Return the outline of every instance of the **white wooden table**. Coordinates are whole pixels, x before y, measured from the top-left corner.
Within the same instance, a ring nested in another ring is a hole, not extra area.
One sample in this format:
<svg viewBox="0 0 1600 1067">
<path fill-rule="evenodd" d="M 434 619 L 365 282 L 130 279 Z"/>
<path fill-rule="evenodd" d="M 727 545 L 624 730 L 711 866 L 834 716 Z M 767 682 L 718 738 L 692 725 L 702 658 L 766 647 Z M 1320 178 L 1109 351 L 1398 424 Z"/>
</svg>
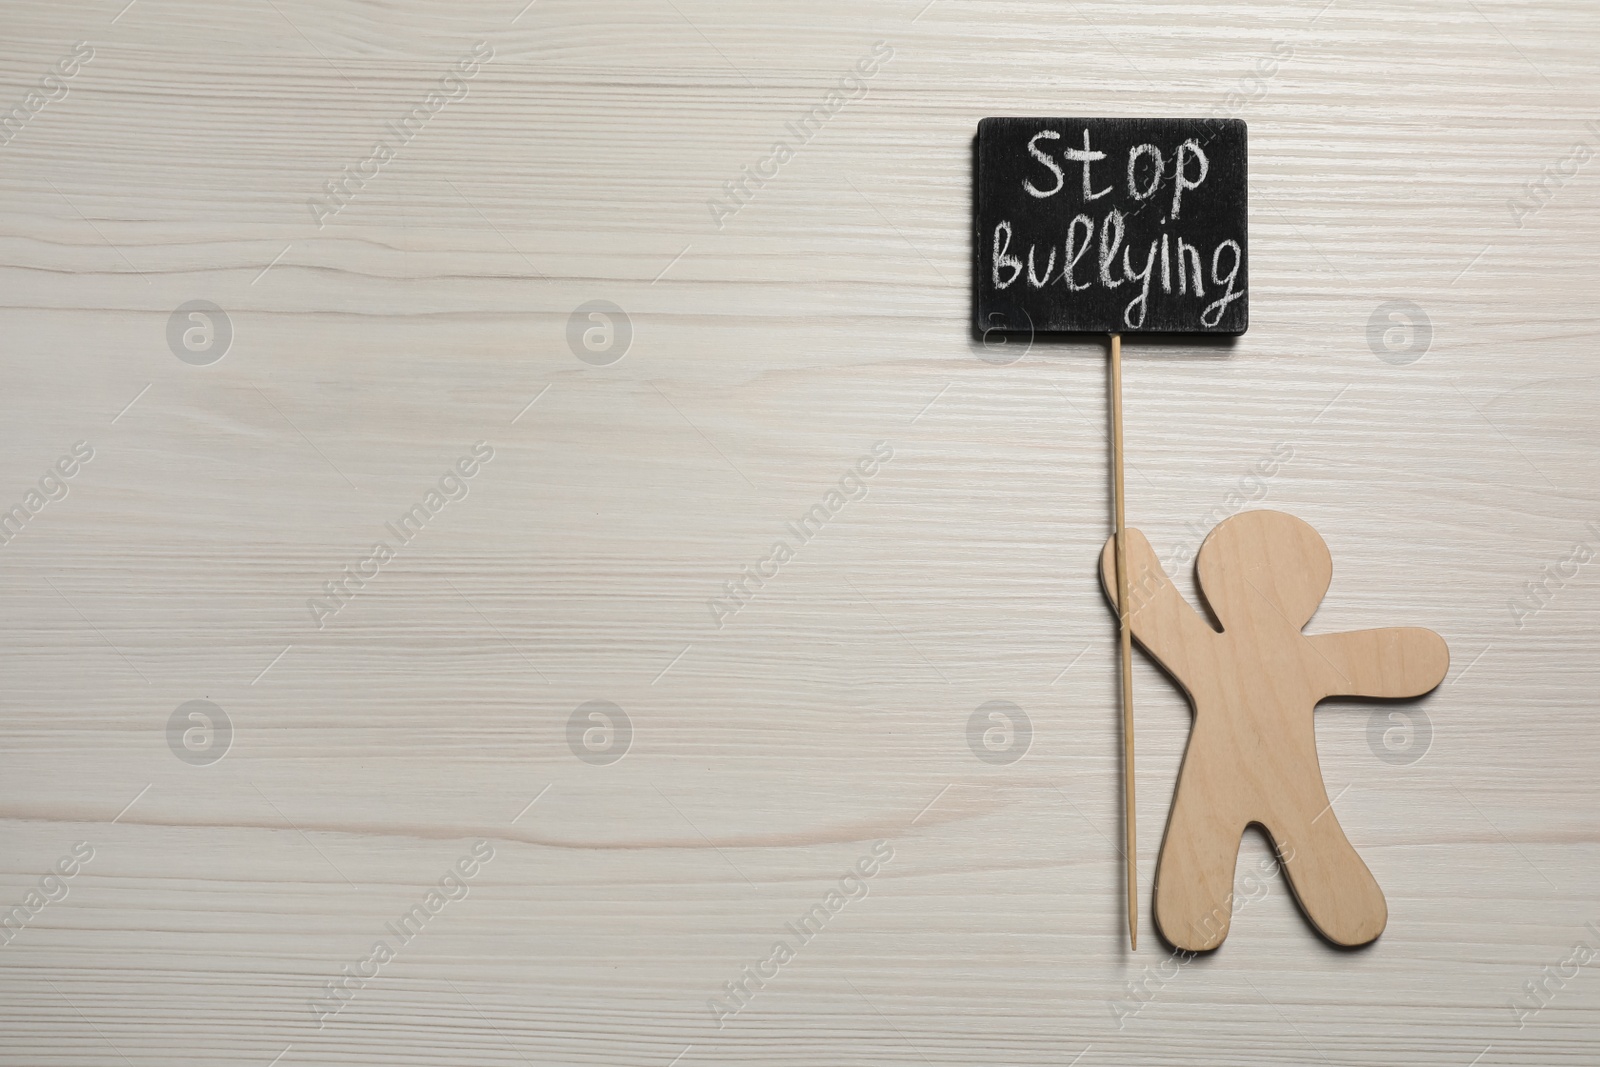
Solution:
<svg viewBox="0 0 1600 1067">
<path fill-rule="evenodd" d="M 24 507 L 0 548 L 0 829 L 0 1062 L 31 1065 L 670 1064 L 1593 1064 L 1600 978 L 1573 946 L 1600 946 L 1596 652 L 1600 650 L 1600 378 L 1595 365 L 1600 12 L 1580 2 L 1132 4 L 891 0 L 713 4 L 709 0 L 405 2 L 13 0 L 3 10 L 0 167 L 3 397 L 0 410 L 0 505 Z M 1446 685 L 1416 704 L 1342 703 L 1319 711 L 1320 759 L 1339 818 L 1388 895 L 1389 930 L 1366 951 L 1332 950 L 1302 921 L 1259 836 L 1245 839 L 1233 933 L 1218 954 L 1179 964 L 1149 924 L 1149 880 L 1188 727 L 1187 706 L 1146 659 L 1137 664 L 1143 939 L 1130 955 L 1123 926 L 1113 625 L 1092 570 L 1108 516 L 1102 347 L 1089 341 L 989 349 L 969 332 L 970 137 L 987 114 L 1238 115 L 1251 125 L 1251 330 L 1232 349 L 1128 342 L 1129 514 L 1166 556 L 1239 507 L 1280 507 L 1314 523 L 1332 546 L 1337 576 L 1313 629 L 1424 624 L 1446 636 L 1455 662 Z M 878 66 L 779 163 L 772 145 L 874 56 Z M 883 841 L 820 933 L 792 932 Z M 787 529 L 842 484 L 851 496 L 802 544 Z M 768 973 L 738 1012 L 707 1006 L 755 964 Z M 749 567 L 768 574 L 736 612 L 711 606 Z M 1021 709 L 1028 731 L 982 733 L 993 700 Z M 774 169 L 733 212 L 724 183 Z M 847 479 L 879 441 L 893 456 Z"/>
</svg>

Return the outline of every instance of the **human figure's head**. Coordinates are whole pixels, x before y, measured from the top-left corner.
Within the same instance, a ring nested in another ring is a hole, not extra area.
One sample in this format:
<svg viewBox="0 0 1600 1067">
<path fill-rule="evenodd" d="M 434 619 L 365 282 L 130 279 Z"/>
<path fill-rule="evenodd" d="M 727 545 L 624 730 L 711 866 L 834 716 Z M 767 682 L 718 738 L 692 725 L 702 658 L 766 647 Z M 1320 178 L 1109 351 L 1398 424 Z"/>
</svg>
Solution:
<svg viewBox="0 0 1600 1067">
<path fill-rule="evenodd" d="M 1332 578 L 1332 560 L 1326 543 L 1313 527 L 1292 515 L 1270 510 L 1252 510 L 1235 515 L 1213 528 L 1198 553 L 1197 567 L 1200 589 L 1226 632 L 1230 618 L 1281 619 L 1297 630 L 1307 624 L 1325 595 Z M 1244 561 L 1239 568 L 1229 568 L 1229 560 Z"/>
</svg>

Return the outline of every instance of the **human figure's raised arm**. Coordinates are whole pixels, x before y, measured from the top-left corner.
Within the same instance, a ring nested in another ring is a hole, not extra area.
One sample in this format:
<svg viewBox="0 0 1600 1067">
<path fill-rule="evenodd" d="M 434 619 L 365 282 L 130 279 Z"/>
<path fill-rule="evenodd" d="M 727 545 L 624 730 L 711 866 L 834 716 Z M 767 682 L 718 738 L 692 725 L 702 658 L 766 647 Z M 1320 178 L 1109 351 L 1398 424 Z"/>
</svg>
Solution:
<svg viewBox="0 0 1600 1067">
<path fill-rule="evenodd" d="M 1448 670 L 1449 654 L 1445 641 L 1432 630 L 1414 627 L 1393 627 L 1330 634 L 1306 635 L 1321 655 L 1338 673 L 1330 682 L 1330 695 L 1382 698 L 1403 698 L 1419 696 L 1430 691 L 1442 682 Z"/>
<path fill-rule="evenodd" d="M 1127 572 L 1132 610 L 1130 617 L 1133 636 L 1164 668 L 1181 682 L 1192 673 L 1192 653 L 1220 636 L 1183 597 L 1169 579 L 1145 536 L 1138 530 L 1129 528 L 1127 532 L 1128 558 Z M 1115 610 L 1117 606 L 1115 537 L 1109 539 L 1102 553 L 1101 566 L 1102 587 Z"/>
</svg>

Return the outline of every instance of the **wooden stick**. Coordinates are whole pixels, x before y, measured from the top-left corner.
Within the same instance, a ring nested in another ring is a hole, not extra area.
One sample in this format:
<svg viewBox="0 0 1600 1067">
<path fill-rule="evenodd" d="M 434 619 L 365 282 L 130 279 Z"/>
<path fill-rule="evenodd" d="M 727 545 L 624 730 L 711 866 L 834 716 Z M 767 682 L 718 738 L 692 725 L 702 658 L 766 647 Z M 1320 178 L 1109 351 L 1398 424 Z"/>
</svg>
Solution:
<svg viewBox="0 0 1600 1067">
<path fill-rule="evenodd" d="M 1121 340 L 1119 334 L 1110 334 L 1110 406 L 1112 425 L 1113 510 L 1116 551 L 1116 577 L 1118 605 L 1124 765 L 1123 769 L 1127 903 L 1127 916 L 1131 947 L 1137 949 L 1138 908 L 1133 714 L 1131 672 L 1130 592 L 1127 570 L 1127 544 L 1124 489 L 1124 452 L 1121 390 Z"/>
</svg>

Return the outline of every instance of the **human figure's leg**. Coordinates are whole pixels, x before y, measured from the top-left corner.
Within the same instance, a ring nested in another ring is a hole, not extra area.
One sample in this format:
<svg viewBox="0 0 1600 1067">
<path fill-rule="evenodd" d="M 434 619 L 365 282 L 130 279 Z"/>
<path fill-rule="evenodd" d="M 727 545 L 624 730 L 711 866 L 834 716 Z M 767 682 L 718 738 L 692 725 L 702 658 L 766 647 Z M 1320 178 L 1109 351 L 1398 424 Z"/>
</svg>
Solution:
<svg viewBox="0 0 1600 1067">
<path fill-rule="evenodd" d="M 1363 945 L 1377 938 L 1386 926 L 1387 910 L 1384 896 L 1374 877 L 1346 837 L 1322 789 L 1318 790 L 1326 806 L 1321 811 L 1283 814 L 1267 827 L 1275 842 L 1290 885 L 1308 919 L 1328 939 L 1342 946 Z"/>
<path fill-rule="evenodd" d="M 1213 778 L 1217 771 L 1197 763 L 1193 741 L 1186 755 L 1158 863 L 1155 892 L 1155 917 L 1162 933 L 1178 949 L 1200 952 L 1218 947 L 1228 934 L 1233 903 L 1233 884 L 1239 846 L 1245 822 L 1224 800 L 1228 795 Z"/>
</svg>

